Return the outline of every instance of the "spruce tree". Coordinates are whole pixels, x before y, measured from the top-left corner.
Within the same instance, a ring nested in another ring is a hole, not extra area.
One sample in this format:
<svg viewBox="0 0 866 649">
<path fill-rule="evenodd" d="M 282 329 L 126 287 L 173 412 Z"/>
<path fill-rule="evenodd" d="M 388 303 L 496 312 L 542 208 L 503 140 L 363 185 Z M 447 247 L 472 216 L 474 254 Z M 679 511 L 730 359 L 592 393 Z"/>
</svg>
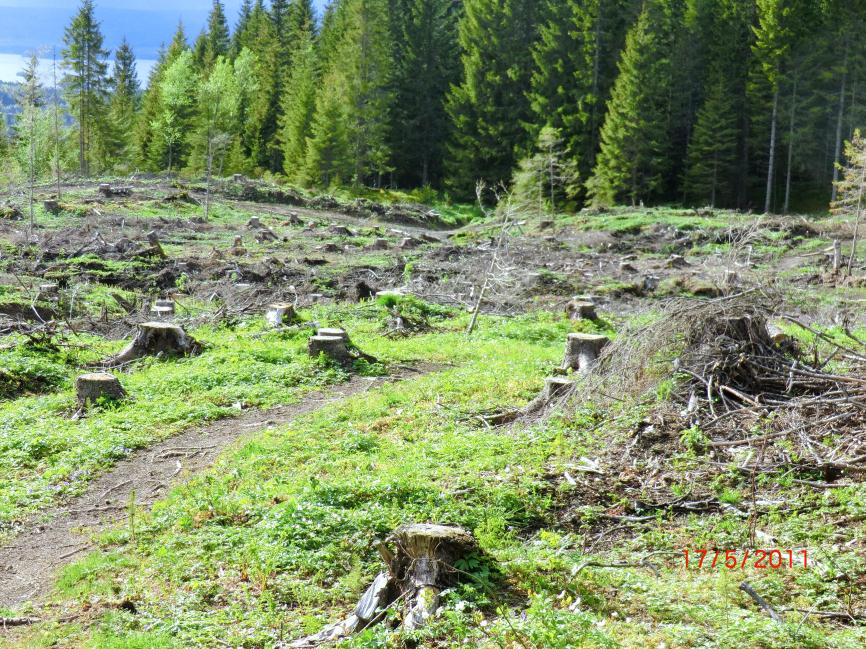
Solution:
<svg viewBox="0 0 866 649">
<path fill-rule="evenodd" d="M 447 166 L 449 186 L 461 196 L 473 195 L 477 180 L 485 180 L 489 186 L 509 181 L 517 159 L 529 148 L 530 139 L 525 126 L 534 119 L 527 93 L 534 64 L 531 56 L 526 56 L 536 39 L 540 18 L 538 0 L 466 0 L 459 30 L 459 42 L 462 49 L 462 82 L 451 90 L 448 102 L 448 110 L 453 126 Z"/>
<path fill-rule="evenodd" d="M 445 102 L 449 88 L 459 80 L 459 53 L 457 43 L 457 10 L 451 0 L 400 0 L 396 11 L 391 12 L 395 22 L 395 71 L 393 79 L 395 94 L 391 143 L 394 164 L 400 183 L 412 186 L 439 183 L 443 174 L 443 160 L 449 125 Z"/>
<path fill-rule="evenodd" d="M 63 56 L 66 73 L 63 80 L 70 111 L 76 122 L 79 144 L 79 170 L 84 176 L 89 175 L 95 146 L 98 146 L 105 122 L 108 92 L 108 65 L 105 60 L 109 53 L 103 46 L 103 36 L 95 16 L 93 0 L 82 0 L 79 10 L 65 31 Z"/>
<path fill-rule="evenodd" d="M 136 123 L 136 112 L 138 107 L 140 91 L 140 86 L 135 65 L 135 56 L 125 36 L 115 53 L 114 66 L 111 81 L 111 96 L 109 110 L 109 119 L 112 136 L 112 158 L 125 164 L 131 162 L 133 146 L 132 134 Z"/>
<path fill-rule="evenodd" d="M 245 47 L 255 54 L 254 82 L 258 90 L 252 103 L 245 112 L 242 137 L 242 150 L 252 169 L 280 171 L 281 153 L 277 135 L 279 120 L 279 81 L 281 73 L 279 66 L 279 46 L 273 20 L 261 0 L 256 0 L 245 29 L 238 37 L 241 48 Z"/>
<path fill-rule="evenodd" d="M 208 20 L 205 53 L 205 63 L 208 68 L 214 64 L 218 57 L 227 55 L 231 44 L 229 27 L 222 2 L 219 0 L 213 0 L 213 5 Z"/>
<path fill-rule="evenodd" d="M 252 0 L 243 0 L 238 16 L 234 32 L 231 39 L 231 44 L 230 51 L 232 58 L 236 58 L 244 46 L 241 41 L 249 23 L 253 7 Z"/>
<path fill-rule="evenodd" d="M 333 72 L 324 78 L 316 100 L 316 105 L 306 149 L 306 158 L 304 166 L 304 183 L 327 188 L 352 182 L 354 169 L 348 124 L 350 120 L 345 95 L 348 91 L 344 86 L 345 77 Z"/>
<path fill-rule="evenodd" d="M 532 130 L 547 123 L 559 131 L 564 139 L 566 155 L 576 161 L 582 177 L 587 178 L 592 169 L 598 145 L 599 132 L 604 114 L 604 107 L 617 72 L 616 63 L 629 25 L 633 19 L 635 0 L 547 0 L 547 21 L 541 26 L 538 41 L 532 52 L 535 63 L 529 95 L 534 115 Z"/>
<path fill-rule="evenodd" d="M 310 135 L 315 108 L 318 73 L 318 63 L 312 33 L 307 32 L 301 35 L 301 41 L 295 54 L 289 79 L 283 96 L 281 129 L 280 133 L 283 150 L 284 173 L 294 182 L 304 182 L 304 167 L 307 157 L 307 140 Z"/>
<path fill-rule="evenodd" d="M 389 169 L 390 152 L 388 128 L 393 107 L 393 92 L 391 87 L 392 59 L 391 33 L 388 28 L 388 8 L 385 0 L 346 0 L 341 10 L 345 11 L 345 23 L 334 50 L 324 82 L 342 90 L 341 97 L 344 105 L 339 111 L 331 104 L 341 98 L 328 93 L 321 107 L 317 101 L 316 111 L 325 110 L 327 116 L 314 120 L 311 147 L 323 148 L 315 139 L 325 137 L 329 142 L 333 139 L 325 131 L 323 124 L 335 120 L 348 120 L 335 128 L 346 131 L 351 148 L 350 157 L 353 168 L 351 179 L 354 184 L 373 183 L 378 185 L 382 177 Z M 314 168 L 306 170 L 309 178 L 323 178 L 332 174 Z M 319 158 L 307 156 L 308 163 Z M 330 157 L 322 158 L 330 165 Z M 343 172 L 341 178 L 347 180 Z"/>
<path fill-rule="evenodd" d="M 619 66 L 619 74 L 613 87 L 607 115 L 601 133 L 601 147 L 588 189 L 595 205 L 610 205 L 624 199 L 636 204 L 640 201 L 657 198 L 669 165 L 669 114 L 672 70 L 670 56 L 674 42 L 675 19 L 671 3 L 658 0 L 647 0 L 637 22 L 629 32 Z"/>
<path fill-rule="evenodd" d="M 714 207 L 721 201 L 729 204 L 732 200 L 731 194 L 732 188 L 730 182 L 737 158 L 737 125 L 732 96 L 723 79 L 719 79 L 711 89 L 698 114 L 696 123 L 688 151 L 687 170 L 684 182 L 684 192 L 691 201 L 707 204 Z"/>
</svg>

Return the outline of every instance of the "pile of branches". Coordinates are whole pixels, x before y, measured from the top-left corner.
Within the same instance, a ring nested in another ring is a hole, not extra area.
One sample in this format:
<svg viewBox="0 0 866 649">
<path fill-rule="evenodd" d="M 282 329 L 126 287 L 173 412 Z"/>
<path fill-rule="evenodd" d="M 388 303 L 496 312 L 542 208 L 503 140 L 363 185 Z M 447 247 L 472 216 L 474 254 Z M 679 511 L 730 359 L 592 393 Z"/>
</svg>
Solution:
<svg viewBox="0 0 866 649">
<path fill-rule="evenodd" d="M 664 487 L 665 457 L 683 451 L 682 432 L 694 431 L 689 444 L 699 447 L 705 466 L 719 471 L 735 462 L 739 471 L 752 474 L 783 469 L 805 477 L 832 482 L 845 475 L 866 474 L 866 350 L 866 343 L 847 330 L 844 343 L 780 313 L 782 298 L 772 293 L 751 292 L 701 303 L 681 301 L 670 303 L 663 317 L 650 324 L 636 325 L 622 332 L 604 352 L 591 376 L 577 386 L 576 402 L 620 402 L 624 397 L 659 400 L 653 416 L 644 421 L 626 449 L 616 449 L 619 466 L 642 466 L 641 488 L 651 491 Z M 774 315 L 807 332 L 813 341 L 807 349 L 767 324 Z M 700 483 L 701 476 L 694 475 L 690 477 Z"/>
</svg>

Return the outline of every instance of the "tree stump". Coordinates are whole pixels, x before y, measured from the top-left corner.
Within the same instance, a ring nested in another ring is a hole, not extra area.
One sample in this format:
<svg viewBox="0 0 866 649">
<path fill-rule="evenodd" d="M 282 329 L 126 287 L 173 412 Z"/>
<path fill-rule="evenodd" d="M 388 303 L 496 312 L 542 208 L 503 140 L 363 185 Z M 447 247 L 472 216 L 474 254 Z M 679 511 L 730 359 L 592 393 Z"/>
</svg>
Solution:
<svg viewBox="0 0 866 649">
<path fill-rule="evenodd" d="M 60 213 L 61 209 L 59 202 L 56 200 L 44 200 L 43 203 L 43 207 L 45 211 L 51 214 L 56 215 Z"/>
<path fill-rule="evenodd" d="M 133 340 L 118 354 L 105 361 L 105 366 L 118 366 L 146 356 L 184 356 L 198 354 L 201 350 L 201 344 L 186 333 L 179 325 L 163 322 L 146 322 L 138 325 L 138 330 Z"/>
<path fill-rule="evenodd" d="M 321 336 L 332 337 L 338 337 L 344 339 L 348 344 L 348 334 L 344 329 L 340 328 L 319 328 L 317 331 L 317 335 Z"/>
<path fill-rule="evenodd" d="M 277 303 L 269 305 L 265 317 L 268 324 L 274 327 L 281 327 L 293 323 L 297 318 L 294 306 L 287 303 Z"/>
<path fill-rule="evenodd" d="M 152 251 L 153 253 L 163 259 L 167 257 L 162 247 L 161 243 L 157 234 L 155 231 L 151 231 L 146 235 Z"/>
<path fill-rule="evenodd" d="M 372 244 L 367 247 L 368 250 L 378 251 L 387 250 L 390 248 L 390 244 L 388 240 L 384 238 L 376 238 Z"/>
<path fill-rule="evenodd" d="M 232 178 L 232 182 L 240 184 L 245 183 L 246 179 L 244 175 L 242 174 L 233 174 Z"/>
<path fill-rule="evenodd" d="M 155 300 L 150 310 L 153 315 L 158 318 L 169 318 L 175 314 L 175 304 L 174 300 L 167 300 L 160 299 Z"/>
<path fill-rule="evenodd" d="M 84 408 L 95 403 L 100 399 L 111 401 L 121 400 L 126 397 L 126 392 L 117 378 L 110 373 L 89 373 L 77 377 L 75 384 L 77 400 L 80 407 Z"/>
<path fill-rule="evenodd" d="M 400 594 L 407 598 L 403 626 L 410 630 L 423 626 L 435 613 L 438 607 L 441 592 L 456 583 L 458 572 L 454 566 L 461 559 L 477 551 L 475 540 L 470 533 L 463 528 L 430 524 L 415 524 L 401 527 L 388 539 L 397 546 L 389 561 L 385 552 L 390 574 L 395 581 Z"/>
<path fill-rule="evenodd" d="M 336 224 L 332 224 L 329 229 L 330 233 L 337 236 L 343 236 L 348 237 L 353 236 L 352 232 L 348 227 Z"/>
<path fill-rule="evenodd" d="M 413 524 L 400 527 L 380 547 L 380 553 L 388 568 L 387 572 L 380 573 L 364 594 L 349 617 L 327 627 L 318 633 L 292 642 L 289 646 L 298 649 L 318 646 L 324 643 L 337 641 L 380 622 L 385 616 L 386 609 L 402 599 L 403 627 L 409 631 L 424 626 L 435 614 L 439 606 L 441 593 L 458 582 L 460 571 L 454 567 L 460 560 L 480 552 L 472 535 L 463 528 L 431 524 Z"/>
<path fill-rule="evenodd" d="M 687 267 L 690 265 L 682 255 L 673 254 L 666 260 L 666 268 L 682 268 Z"/>
<path fill-rule="evenodd" d="M 39 287 L 39 298 L 45 297 L 51 299 L 56 299 L 58 295 L 59 291 L 59 285 L 54 283 L 49 283 L 45 284 L 41 284 Z"/>
<path fill-rule="evenodd" d="M 402 249 L 410 249 L 415 248 L 419 246 L 421 242 L 411 237 L 407 237 L 402 239 L 398 247 Z"/>
<path fill-rule="evenodd" d="M 320 354 L 324 354 L 329 359 L 341 365 L 346 366 L 351 364 L 353 360 L 348 348 L 347 341 L 345 337 L 318 334 L 309 338 L 308 345 L 308 354 L 314 358 L 318 358 Z"/>
<path fill-rule="evenodd" d="M 98 192 L 102 195 L 109 198 L 112 194 L 112 189 L 111 184 L 107 183 L 102 183 L 98 185 Z"/>
<path fill-rule="evenodd" d="M 573 333 L 568 335 L 565 357 L 562 366 L 564 370 L 571 369 L 577 371 L 582 375 L 588 375 L 595 364 L 601 352 L 610 342 L 606 336 L 578 333 Z"/>
<path fill-rule="evenodd" d="M 566 313 L 570 320 L 574 321 L 583 319 L 592 320 L 597 320 L 597 315 L 594 303 L 587 300 L 572 299 L 566 306 Z"/>
<path fill-rule="evenodd" d="M 242 236 L 235 236 L 234 238 L 232 247 L 229 249 L 229 253 L 234 256 L 242 256 L 247 254 L 247 250 L 244 245 Z"/>
<path fill-rule="evenodd" d="M 248 220 L 247 227 L 251 229 L 258 229 L 263 227 L 260 218 L 257 216 L 253 216 Z"/>
</svg>

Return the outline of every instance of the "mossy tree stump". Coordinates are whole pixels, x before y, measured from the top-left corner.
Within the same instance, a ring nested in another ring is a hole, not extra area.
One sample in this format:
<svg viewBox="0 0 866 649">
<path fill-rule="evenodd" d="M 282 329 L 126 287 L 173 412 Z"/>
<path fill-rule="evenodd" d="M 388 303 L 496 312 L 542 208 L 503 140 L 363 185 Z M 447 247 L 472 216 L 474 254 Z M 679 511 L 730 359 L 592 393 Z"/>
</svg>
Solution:
<svg viewBox="0 0 866 649">
<path fill-rule="evenodd" d="M 100 372 L 85 374 L 77 377 L 75 385 L 77 400 L 80 407 L 85 408 L 101 399 L 112 401 L 118 401 L 126 398 L 126 392 L 117 378 L 111 374 Z"/>
<path fill-rule="evenodd" d="M 122 365 L 146 356 L 185 356 L 197 354 L 201 351 L 201 344 L 186 333 L 180 326 L 165 322 L 150 321 L 140 324 L 133 340 L 118 354 L 104 362 L 108 366 L 115 366 Z"/>
<path fill-rule="evenodd" d="M 609 340 L 606 336 L 578 333 L 568 334 L 565 357 L 562 366 L 563 370 L 572 369 L 583 375 L 590 373 L 603 349 L 609 344 Z"/>
</svg>

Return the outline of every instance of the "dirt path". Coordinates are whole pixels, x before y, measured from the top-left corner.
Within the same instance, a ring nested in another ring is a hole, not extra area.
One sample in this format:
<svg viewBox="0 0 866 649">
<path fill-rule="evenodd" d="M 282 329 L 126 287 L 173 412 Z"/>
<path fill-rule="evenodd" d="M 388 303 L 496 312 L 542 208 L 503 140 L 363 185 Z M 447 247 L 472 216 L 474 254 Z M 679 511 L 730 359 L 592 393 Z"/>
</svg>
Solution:
<svg viewBox="0 0 866 649">
<path fill-rule="evenodd" d="M 13 609 L 27 602 L 37 601 L 48 593 L 60 568 L 95 546 L 88 534 L 124 520 L 133 491 L 137 507 L 149 507 L 173 485 L 209 467 L 221 452 L 238 439 L 276 425 L 284 424 L 298 417 L 383 383 L 425 373 L 425 368 L 404 370 L 398 374 L 381 378 L 352 378 L 349 382 L 309 395 L 298 403 L 265 411 L 252 410 L 236 417 L 193 429 L 136 452 L 90 483 L 85 493 L 57 509 L 47 521 L 33 524 L 0 549 L 0 607 Z"/>
</svg>

